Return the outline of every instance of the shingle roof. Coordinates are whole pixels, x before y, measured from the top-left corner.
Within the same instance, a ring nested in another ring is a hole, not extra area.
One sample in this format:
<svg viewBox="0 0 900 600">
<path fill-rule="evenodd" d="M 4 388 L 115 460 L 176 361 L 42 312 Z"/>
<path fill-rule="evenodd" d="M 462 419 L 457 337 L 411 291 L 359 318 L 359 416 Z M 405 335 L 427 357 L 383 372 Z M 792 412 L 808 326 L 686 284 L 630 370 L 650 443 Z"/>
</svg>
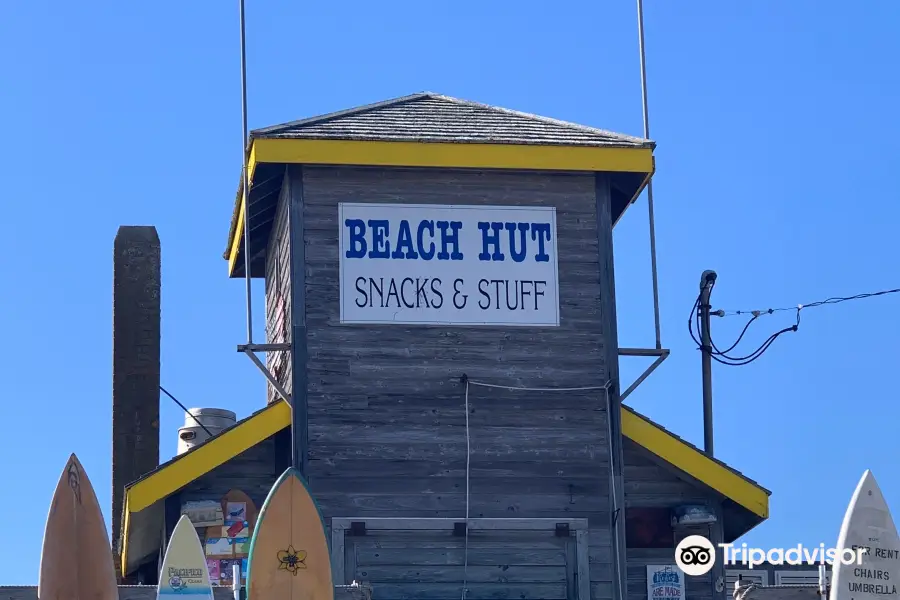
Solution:
<svg viewBox="0 0 900 600">
<path fill-rule="evenodd" d="M 251 131 L 252 138 L 338 139 L 347 140 L 515 144 L 600 146 L 617 147 L 643 147 L 652 148 L 656 145 L 649 140 L 526 113 L 459 99 L 428 92 L 424 92 L 338 112 Z"/>
<path fill-rule="evenodd" d="M 251 131 L 251 140 L 291 140 L 326 143 L 330 141 L 400 143 L 488 144 L 493 145 L 579 147 L 583 150 L 608 148 L 642 152 L 653 151 L 655 142 L 641 138 L 536 115 L 459 99 L 429 92 L 423 92 L 337 112 L 259 129 Z M 643 188 L 649 177 L 647 169 L 632 172 L 617 172 L 611 179 L 614 223 Z M 250 217 L 256 241 L 260 245 L 251 258 L 252 277 L 263 277 L 265 260 L 259 248 L 264 248 L 271 229 L 267 223 L 259 223 L 258 214 Z M 241 207 L 242 187 L 239 183 L 237 191 L 223 259 L 230 260 L 235 240 L 243 237 L 236 231 Z M 279 164 L 258 162 L 254 177 L 268 177 L 268 181 L 280 180 Z M 249 204 L 258 203 L 260 191 L 254 189 L 259 183 L 254 181 L 251 185 Z M 237 261 L 228 276 L 242 276 L 243 265 Z M 274 200 L 262 211 L 270 220 L 274 213 Z M 277 198 L 277 190 L 266 188 L 264 199 Z M 263 173 L 270 165 L 274 170 Z"/>
</svg>

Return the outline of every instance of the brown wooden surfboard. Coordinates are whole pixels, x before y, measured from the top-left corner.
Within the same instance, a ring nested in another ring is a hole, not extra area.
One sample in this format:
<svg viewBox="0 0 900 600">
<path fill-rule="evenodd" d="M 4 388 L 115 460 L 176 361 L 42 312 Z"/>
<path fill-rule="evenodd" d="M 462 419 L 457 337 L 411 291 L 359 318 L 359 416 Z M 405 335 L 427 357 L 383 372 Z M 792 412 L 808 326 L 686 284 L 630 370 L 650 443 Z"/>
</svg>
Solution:
<svg viewBox="0 0 900 600">
<path fill-rule="evenodd" d="M 258 511 L 255 504 L 249 496 L 241 490 L 237 489 L 231 489 L 222 499 L 223 514 L 226 521 L 231 521 L 240 518 L 248 522 L 251 532 L 257 523 Z M 229 505 L 238 504 L 244 504 L 246 513 L 242 516 L 229 514 Z"/>
<path fill-rule="evenodd" d="M 235 540 L 231 548 L 232 552 L 229 558 L 234 560 L 222 560 L 222 557 L 210 558 L 210 560 L 218 560 L 219 570 L 218 585 L 229 586 L 233 584 L 232 566 L 236 560 L 242 567 L 242 585 L 246 584 L 247 565 L 250 541 L 258 519 L 258 511 L 254 502 L 246 493 L 239 489 L 231 489 L 221 500 L 225 522 L 224 526 L 219 528 L 222 534 Z M 241 523 L 246 523 L 245 527 L 241 527 Z"/>
<path fill-rule="evenodd" d="M 329 548 L 323 521 L 317 507 L 297 469 L 289 468 L 275 483 L 260 512 L 250 547 L 247 590 L 249 600 L 264 600 L 271 597 L 280 600 L 333 600 L 334 594 Z"/>
<path fill-rule="evenodd" d="M 72 453 L 61 476 L 52 499 L 43 541 L 37 597 L 41 600 L 118 600 L 118 590 L 110 542 L 101 510 L 92 486 L 76 456 Z"/>
</svg>

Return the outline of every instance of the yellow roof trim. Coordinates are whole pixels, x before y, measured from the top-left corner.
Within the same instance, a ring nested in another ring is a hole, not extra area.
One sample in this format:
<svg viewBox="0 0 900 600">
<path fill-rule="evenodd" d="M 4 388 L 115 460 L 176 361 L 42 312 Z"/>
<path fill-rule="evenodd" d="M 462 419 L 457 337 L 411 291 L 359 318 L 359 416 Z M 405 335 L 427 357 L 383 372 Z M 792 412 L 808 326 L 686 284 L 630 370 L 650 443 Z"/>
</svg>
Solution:
<svg viewBox="0 0 900 600">
<path fill-rule="evenodd" d="M 740 505 L 761 518 L 767 519 L 769 515 L 769 493 L 764 489 L 756 485 L 717 462 L 711 459 L 703 453 L 667 431 L 623 407 L 621 414 L 623 435 L 635 442 L 659 457 Z"/>
<path fill-rule="evenodd" d="M 121 562 L 123 575 L 127 573 L 127 556 L 130 515 L 145 509 L 174 493 L 186 485 L 290 425 L 291 419 L 291 409 L 287 402 L 280 401 L 237 424 L 216 437 L 161 467 L 146 477 L 126 487 L 124 504 L 125 508 Z"/>
<path fill-rule="evenodd" d="M 257 162 L 281 164 L 317 164 L 401 167 L 501 169 L 627 172 L 647 173 L 653 171 L 652 148 L 630 147 L 549 145 L 373 141 L 271 138 L 260 138 L 253 141 Z"/>
<path fill-rule="evenodd" d="M 259 138 L 252 141 L 248 170 L 252 190 L 252 177 L 257 163 L 379 166 L 384 167 L 461 168 L 519 170 L 557 170 L 570 171 L 654 173 L 653 152 L 652 148 L 546 145 L 367 141 L 271 138 Z M 239 203 L 239 216 L 231 242 L 228 263 L 229 276 L 233 275 L 243 235 L 243 220 L 244 210 L 242 197 Z"/>
<path fill-rule="evenodd" d="M 186 485 L 290 425 L 292 412 L 286 401 L 275 403 L 224 432 L 126 488 L 124 503 L 125 508 L 121 562 L 123 575 L 127 573 L 127 558 L 130 515 L 140 511 L 167 497 Z M 715 461 L 682 440 L 623 406 L 621 413 L 623 435 L 674 466 L 765 520 L 769 516 L 768 492 Z"/>
<path fill-rule="evenodd" d="M 228 263 L 228 271 L 230 277 L 233 274 L 243 236 L 244 228 L 244 201 L 248 194 L 242 193 L 239 204 L 239 212 L 234 234 L 231 241 Z M 256 158 L 256 144 L 254 143 L 251 147 L 247 165 L 247 181 L 251 183 L 248 187 L 252 189 L 252 183 L 257 163 Z M 240 184 L 243 189 L 243 177 Z"/>
<path fill-rule="evenodd" d="M 120 558 L 121 569 L 120 573 L 121 577 L 125 577 L 127 573 L 128 536 L 130 521 L 130 517 L 131 513 L 129 507 L 127 491 L 124 502 L 124 515 L 123 536 L 123 540 Z M 116 540 L 111 540 L 114 548 L 116 544 Z"/>
<path fill-rule="evenodd" d="M 208 442 L 201 445 L 128 487 L 126 491 L 126 498 L 130 511 L 136 513 L 148 507 L 171 494 L 234 457 L 261 442 L 290 424 L 291 414 L 290 406 L 286 402 L 280 401 L 271 405 L 254 416 L 232 427 Z"/>
</svg>

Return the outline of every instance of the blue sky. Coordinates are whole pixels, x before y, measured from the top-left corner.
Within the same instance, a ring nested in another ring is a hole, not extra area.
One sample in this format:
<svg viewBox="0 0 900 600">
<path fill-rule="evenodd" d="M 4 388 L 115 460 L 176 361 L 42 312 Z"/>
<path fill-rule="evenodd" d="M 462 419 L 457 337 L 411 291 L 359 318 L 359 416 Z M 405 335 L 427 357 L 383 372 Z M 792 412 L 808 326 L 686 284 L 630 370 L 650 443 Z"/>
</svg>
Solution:
<svg viewBox="0 0 900 600">
<path fill-rule="evenodd" d="M 0 22 L 0 49 L 6 58 L 0 96 L 6 140 L 0 152 L 5 171 L 0 328 L 4 333 L 0 390 L 7 425 L 0 465 L 15 494 L 7 496 L 5 536 L 17 542 L 6 558 L 4 584 L 36 584 L 42 532 L 53 488 L 70 451 L 79 454 L 110 517 L 112 242 L 119 224 L 156 224 L 163 243 L 162 384 L 187 405 L 227 407 L 244 416 L 264 403 L 264 378 L 234 346 L 245 341 L 243 282 L 227 279 L 223 252 L 240 164 L 240 100 L 237 2 L 69 3 L 34 0 L 7 6 Z M 716 309 L 768 308 L 900 286 L 896 255 L 897 191 L 891 177 L 900 149 L 899 4 L 885 0 L 856 3 L 808 0 L 737 2 L 645 0 L 651 135 L 658 143 L 655 188 L 663 343 L 673 354 L 627 403 L 702 446 L 700 358 L 685 329 L 702 270 L 717 269 Z M 639 135 L 642 115 L 634 2 L 314 2 L 248 0 L 249 123 L 254 128 L 426 90 Z M 780 337 L 763 358 L 746 367 L 714 367 L 716 454 L 772 490 L 771 519 L 746 536 L 752 546 L 834 543 L 848 499 L 863 470 L 871 467 L 895 511 L 900 511 L 894 432 L 900 415 L 895 383 L 900 294 L 808 310 L 798 332 Z M 628 211 L 615 232 L 620 345 L 654 345 L 646 209 L 644 197 Z M 162 398 L 162 459 L 173 456 L 182 415 L 174 404 Z M 785 313 L 762 318 L 742 347 L 748 350 L 793 319 Z M 721 347 L 740 330 L 741 318 L 714 319 L 714 336 Z M 626 358 L 624 376 L 637 377 L 646 361 Z"/>
</svg>

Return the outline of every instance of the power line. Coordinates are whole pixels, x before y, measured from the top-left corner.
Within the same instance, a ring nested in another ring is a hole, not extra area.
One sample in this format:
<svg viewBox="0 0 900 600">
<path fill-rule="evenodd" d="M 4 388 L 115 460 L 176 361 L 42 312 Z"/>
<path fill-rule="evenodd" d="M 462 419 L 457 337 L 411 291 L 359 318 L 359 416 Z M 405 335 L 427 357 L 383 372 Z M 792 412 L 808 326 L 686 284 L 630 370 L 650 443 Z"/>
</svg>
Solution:
<svg viewBox="0 0 900 600">
<path fill-rule="evenodd" d="M 755 318 L 764 315 L 778 312 L 795 311 L 827 305 L 843 303 L 849 301 L 869 298 L 887 295 L 896 293 L 900 293 L 900 288 L 896 288 L 870 293 L 863 293 L 851 296 L 843 297 L 834 297 L 823 300 L 791 307 L 772 308 L 757 310 L 744 310 L 728 311 L 720 310 L 712 312 L 709 314 L 721 317 L 725 317 L 745 315 L 751 315 Z"/>
<path fill-rule="evenodd" d="M 162 392 L 172 400 L 189 416 L 190 416 L 211 438 L 213 434 L 200 422 L 198 418 L 194 415 L 179 401 L 170 393 L 162 386 L 160 384 L 159 388 Z"/>
<path fill-rule="evenodd" d="M 721 364 L 729 366 L 743 366 L 749 364 L 762 356 L 780 335 L 785 333 L 797 331 L 800 323 L 800 314 L 801 308 L 796 308 L 796 321 L 794 325 L 782 329 L 772 334 L 754 351 L 744 356 L 734 356 L 728 355 L 741 341 L 751 325 L 757 320 L 760 314 L 753 314 L 752 318 L 747 322 L 737 339 L 724 351 L 720 350 L 713 339 L 710 331 L 709 339 L 710 343 L 709 347 L 704 347 L 700 340 L 701 322 L 700 306 L 702 291 L 693 304 L 688 321 L 688 328 L 690 336 L 700 350 L 709 353 L 710 358 Z M 710 293 L 715 284 L 714 279 L 710 284 Z"/>
<path fill-rule="evenodd" d="M 700 314 L 699 305 L 702 297 L 698 296 L 692 308 L 688 323 L 689 333 L 699 349 L 708 351 L 712 359 L 722 364 L 730 366 L 741 366 L 749 364 L 762 356 L 780 335 L 785 333 L 798 331 L 801 310 L 851 301 L 900 293 L 900 288 L 896 288 L 842 297 L 832 297 L 822 300 L 790 307 L 784 307 L 755 310 L 744 310 L 728 311 L 722 310 L 710 311 L 710 315 L 725 317 L 747 315 L 751 316 L 734 342 L 724 351 L 720 350 L 710 335 L 710 346 L 705 349 L 700 340 Z M 744 356 L 733 356 L 728 353 L 733 351 L 742 340 L 752 324 L 761 316 L 788 311 L 795 311 L 795 323 L 772 334 L 754 351 Z"/>
</svg>

